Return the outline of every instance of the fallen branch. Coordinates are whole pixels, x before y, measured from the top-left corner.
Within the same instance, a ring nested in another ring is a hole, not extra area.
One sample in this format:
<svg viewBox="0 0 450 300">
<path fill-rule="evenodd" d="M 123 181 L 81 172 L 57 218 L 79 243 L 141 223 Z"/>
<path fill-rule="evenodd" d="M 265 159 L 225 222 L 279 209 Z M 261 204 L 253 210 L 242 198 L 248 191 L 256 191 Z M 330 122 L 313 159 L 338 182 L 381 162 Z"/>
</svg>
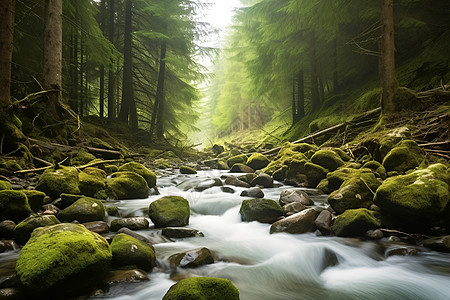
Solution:
<svg viewBox="0 0 450 300">
<path fill-rule="evenodd" d="M 445 145 L 446 145 L 450 143 L 450 140 L 446 140 L 448 141 L 438 142 L 437 142 L 422 144 L 417 145 L 420 147 L 436 146 Z"/>
<path fill-rule="evenodd" d="M 65 162 L 68 158 L 66 157 L 65 159 L 58 163 L 52 164 L 51 165 L 39 168 L 30 169 L 24 170 L 15 171 L 14 174 L 23 174 L 35 172 L 43 171 L 47 169 L 49 169 L 53 167 L 58 166 Z"/>
<path fill-rule="evenodd" d="M 122 159 L 114 159 L 112 160 L 106 160 L 94 162 L 79 166 L 75 166 L 75 167 L 77 170 L 81 170 L 87 168 L 87 167 L 91 167 L 104 164 L 107 164 L 121 162 L 125 161 Z"/>
</svg>

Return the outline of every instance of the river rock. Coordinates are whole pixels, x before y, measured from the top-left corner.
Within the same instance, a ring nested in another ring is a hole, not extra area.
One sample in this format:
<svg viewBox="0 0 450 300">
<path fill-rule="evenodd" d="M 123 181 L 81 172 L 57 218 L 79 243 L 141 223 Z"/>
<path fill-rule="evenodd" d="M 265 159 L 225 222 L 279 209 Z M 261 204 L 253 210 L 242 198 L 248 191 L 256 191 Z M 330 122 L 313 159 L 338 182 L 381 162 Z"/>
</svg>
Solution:
<svg viewBox="0 0 450 300">
<path fill-rule="evenodd" d="M 174 254 L 169 257 L 170 266 L 174 268 L 176 267 L 189 268 L 196 268 L 208 264 L 214 263 L 214 259 L 210 250 L 204 247 L 202 248 L 196 249 L 181 253 Z"/>
<path fill-rule="evenodd" d="M 373 212 L 367 209 L 363 208 L 357 209 L 350 209 L 346 211 L 335 219 L 332 230 L 337 236 L 348 237 L 364 236 L 365 232 L 372 229 L 372 230 L 376 229 L 380 227 L 380 225 L 374 216 Z"/>
<path fill-rule="evenodd" d="M 198 184 L 194 189 L 200 192 L 215 186 L 223 186 L 223 185 L 222 181 L 218 178 L 207 178 L 209 179 L 201 180 Z"/>
<path fill-rule="evenodd" d="M 155 252 L 153 246 L 142 242 L 129 235 L 121 233 L 116 235 L 113 239 L 111 245 L 112 259 L 112 263 L 117 266 L 125 266 L 134 265 L 141 269 L 147 271 L 151 271 L 156 265 L 156 259 Z"/>
<path fill-rule="evenodd" d="M 330 211 L 326 210 L 322 210 L 317 217 L 314 223 L 315 223 L 316 226 L 323 235 L 329 235 L 331 232 L 332 215 Z"/>
<path fill-rule="evenodd" d="M 212 151 L 217 155 L 221 154 L 225 150 L 223 146 L 216 144 L 215 143 L 212 147 Z"/>
<path fill-rule="evenodd" d="M 396 247 L 392 247 L 386 250 L 385 255 L 385 257 L 396 256 L 415 256 L 422 252 L 424 252 L 419 248 L 411 246 L 406 246 L 404 247 L 398 246 Z"/>
<path fill-rule="evenodd" d="M 16 222 L 24 219 L 29 216 L 32 212 L 28 202 L 27 196 L 23 192 L 11 190 L 2 190 L 0 193 L 0 218 L 4 219 L 8 219 Z"/>
<path fill-rule="evenodd" d="M 371 239 L 378 240 L 383 238 L 384 236 L 383 232 L 381 230 L 377 229 L 375 230 L 368 230 L 365 235 L 367 237 Z"/>
<path fill-rule="evenodd" d="M 86 196 L 93 197 L 100 191 L 105 189 L 107 176 L 106 172 L 98 168 L 88 167 L 79 173 L 79 187 L 81 194 Z"/>
<path fill-rule="evenodd" d="M 306 209 L 306 206 L 300 202 L 293 202 L 282 206 L 284 215 L 287 216 L 289 216 L 304 210 Z"/>
<path fill-rule="evenodd" d="M 246 164 L 251 168 L 255 170 L 259 170 L 264 168 L 268 165 L 270 161 L 267 158 L 267 157 L 262 154 L 258 153 L 253 153 L 248 159 Z"/>
<path fill-rule="evenodd" d="M 12 190 L 12 186 L 10 182 L 6 181 L 0 180 L 0 191 L 5 190 Z"/>
<path fill-rule="evenodd" d="M 249 222 L 253 221 L 257 221 L 270 224 L 274 222 L 283 215 L 283 210 L 279 204 L 276 201 L 268 199 L 251 199 L 247 200 L 243 200 L 239 212 L 241 216 L 242 221 L 246 221 Z"/>
<path fill-rule="evenodd" d="M 140 241 L 149 244 L 155 244 L 159 242 L 156 242 L 150 240 L 150 239 L 144 236 L 129 229 L 125 227 L 123 227 L 117 231 L 118 234 L 121 233 L 127 234 Z"/>
<path fill-rule="evenodd" d="M 181 166 L 180 169 L 180 173 L 183 174 L 197 174 L 197 172 L 194 168 L 187 166 Z"/>
<path fill-rule="evenodd" d="M 327 187 L 330 192 L 337 190 L 341 187 L 344 181 L 357 178 L 357 179 L 362 178 L 368 183 L 370 183 L 371 188 L 375 191 L 379 184 L 375 187 L 376 186 L 371 186 L 373 183 L 373 173 L 371 169 L 367 168 L 356 169 L 347 167 L 342 167 L 332 172 L 328 173 L 326 177 L 327 181 Z"/>
<path fill-rule="evenodd" d="M 101 201 L 93 198 L 83 197 L 78 200 L 74 203 L 60 212 L 57 218 L 64 222 L 72 222 L 76 220 L 81 223 L 89 222 L 94 221 L 102 221 L 105 216 L 105 207 Z"/>
<path fill-rule="evenodd" d="M 330 171 L 334 171 L 335 170 L 339 167 L 344 165 L 344 162 L 339 155 L 335 152 L 331 150 L 327 150 L 323 149 L 316 152 L 314 154 L 311 158 L 311 162 L 315 164 L 319 165 Z"/>
<path fill-rule="evenodd" d="M 225 179 L 225 184 L 240 187 L 249 188 L 250 186 L 250 184 L 237 178 L 233 176 L 230 176 Z"/>
<path fill-rule="evenodd" d="M 326 177 L 328 170 L 321 166 L 310 162 L 305 159 L 300 160 L 293 160 L 288 166 L 286 173 L 286 181 L 295 185 L 298 186 L 316 187 L 320 181 Z"/>
<path fill-rule="evenodd" d="M 36 299 L 40 293 L 45 294 L 45 298 L 60 298 L 78 293 L 82 288 L 89 287 L 98 282 L 107 269 L 112 257 L 108 242 L 101 236 L 88 230 L 82 225 L 65 223 L 34 229 L 30 239 L 22 249 L 16 264 L 16 271 L 19 279 L 25 288 L 35 293 Z"/>
<path fill-rule="evenodd" d="M 79 195 L 62 193 L 60 196 L 60 199 L 53 202 L 53 204 L 54 204 L 61 209 L 62 209 L 66 208 L 74 203 L 81 198 L 85 197 L 87 197 L 83 195 Z"/>
<path fill-rule="evenodd" d="M 162 235 L 167 237 L 170 238 L 179 238 L 198 237 L 204 237 L 203 233 L 197 230 L 192 228 L 182 227 L 167 227 L 162 229 Z"/>
<path fill-rule="evenodd" d="M 134 172 L 138 174 L 144 178 L 149 188 L 152 188 L 156 186 L 156 175 L 142 164 L 135 162 L 129 162 L 119 167 L 119 172 L 125 171 L 129 171 Z"/>
<path fill-rule="evenodd" d="M 231 281 L 227 279 L 206 277 L 191 277 L 180 281 L 172 286 L 170 288 L 164 296 L 162 300 L 177 300 L 181 299 L 192 300 L 207 300 L 211 299 L 218 300 L 239 300 L 239 290 L 235 287 Z"/>
<path fill-rule="evenodd" d="M 371 169 L 374 172 L 376 176 L 384 180 L 385 178 L 386 180 L 387 174 L 386 169 L 383 167 L 384 166 L 377 161 L 373 161 L 373 160 L 365 163 L 362 167 L 364 169 L 369 168 L 367 169 Z"/>
<path fill-rule="evenodd" d="M 415 141 L 409 140 L 403 140 L 396 145 L 392 150 L 390 150 L 384 158 L 382 164 L 387 172 L 395 171 L 399 173 L 403 173 L 411 169 L 417 168 L 425 158 L 423 150 L 419 147 Z"/>
<path fill-rule="evenodd" d="M 279 202 L 281 206 L 283 206 L 290 203 L 299 202 L 306 206 L 309 205 L 313 205 L 314 203 L 306 192 L 300 189 L 286 189 L 281 192 Z"/>
<path fill-rule="evenodd" d="M 28 202 L 32 211 L 37 212 L 41 209 L 43 204 L 44 204 L 44 200 L 46 196 L 46 194 L 40 191 L 34 190 L 21 190 L 21 192 L 25 193 L 26 197 L 27 195 Z"/>
<path fill-rule="evenodd" d="M 127 228 L 131 230 L 144 230 L 149 228 L 149 221 L 144 217 L 130 217 L 128 218 L 123 218 L 115 219 L 111 221 L 111 231 L 115 232 L 122 228 Z"/>
<path fill-rule="evenodd" d="M 28 241 L 34 229 L 39 227 L 43 227 L 58 224 L 61 222 L 53 215 L 42 215 L 40 216 L 36 215 L 32 215 L 20 222 L 14 229 L 14 234 L 15 240 L 18 244 L 23 245 Z"/>
<path fill-rule="evenodd" d="M 107 284 L 111 285 L 121 283 L 135 282 L 150 281 L 150 279 L 144 271 L 137 269 L 133 269 L 129 270 L 114 270 L 109 272 L 107 277 L 105 281 L 106 281 Z"/>
<path fill-rule="evenodd" d="M 260 187 L 253 187 L 252 188 L 245 190 L 241 192 L 240 196 L 256 198 L 263 198 L 264 196 L 264 194 Z"/>
<path fill-rule="evenodd" d="M 165 196 L 151 203 L 149 207 L 149 216 L 152 221 L 155 225 L 155 227 L 180 227 L 185 226 L 189 224 L 190 210 L 189 202 L 185 199 L 179 196 Z"/>
<path fill-rule="evenodd" d="M 110 230 L 110 228 L 106 222 L 102 221 L 91 221 L 93 222 L 88 222 L 81 224 L 84 226 L 89 230 L 96 233 L 100 234 L 104 234 L 109 232 Z"/>
<path fill-rule="evenodd" d="M 75 168 L 71 167 L 61 166 L 56 167 L 48 168 L 40 177 L 35 189 L 43 192 L 47 195 L 53 199 L 57 199 L 62 193 L 75 194 L 80 194 L 79 185 L 79 181 L 78 172 Z"/>
<path fill-rule="evenodd" d="M 442 236 L 429 239 L 427 239 L 422 242 L 423 246 L 427 247 L 433 250 L 443 252 L 450 253 L 450 235 L 446 235 L 448 236 Z"/>
<path fill-rule="evenodd" d="M 254 171 L 253 169 L 242 163 L 236 163 L 231 167 L 230 172 L 233 173 L 253 173 Z"/>
<path fill-rule="evenodd" d="M 274 171 L 272 175 L 273 179 L 278 181 L 282 181 L 286 179 L 287 170 L 287 166 L 282 166 Z"/>
<path fill-rule="evenodd" d="M 272 224 L 270 229 L 270 233 L 282 232 L 286 232 L 294 234 L 300 234 L 308 232 L 312 232 L 314 229 L 314 223 L 316 216 L 316 211 L 313 209 L 307 209 L 302 211 L 280 220 Z"/>
<path fill-rule="evenodd" d="M 234 164 L 238 163 L 242 164 L 246 164 L 248 158 L 247 155 L 243 154 L 239 154 L 231 157 L 227 159 L 227 165 L 230 169 Z"/>
<path fill-rule="evenodd" d="M 149 188 L 146 180 L 140 175 L 134 172 L 126 171 L 112 173 L 111 178 L 107 178 L 106 186 L 107 192 L 110 197 L 114 199 L 122 200 L 127 199 L 144 199 L 148 197 L 149 193 Z"/>
<path fill-rule="evenodd" d="M 260 186 L 266 188 L 272 188 L 273 186 L 273 179 L 270 175 L 266 174 L 260 174 L 253 179 L 250 184 L 252 186 Z"/>
<path fill-rule="evenodd" d="M 237 177 L 238 179 L 243 181 L 249 184 L 251 184 L 252 180 L 257 177 L 257 174 L 253 173 L 247 173 L 242 175 L 241 175 Z"/>
<path fill-rule="evenodd" d="M 8 239 L 13 238 L 14 234 L 14 229 L 16 225 L 13 221 L 9 220 L 5 220 L 0 222 L 0 239 Z"/>
</svg>

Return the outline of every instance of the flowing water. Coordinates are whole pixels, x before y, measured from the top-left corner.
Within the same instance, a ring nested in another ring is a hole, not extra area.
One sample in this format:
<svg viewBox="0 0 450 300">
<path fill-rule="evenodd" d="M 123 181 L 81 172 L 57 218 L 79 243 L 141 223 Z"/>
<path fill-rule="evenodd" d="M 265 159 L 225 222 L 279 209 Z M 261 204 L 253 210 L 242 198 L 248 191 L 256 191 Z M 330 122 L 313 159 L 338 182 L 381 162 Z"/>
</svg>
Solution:
<svg viewBox="0 0 450 300">
<path fill-rule="evenodd" d="M 154 195 L 144 200 L 117 201 L 111 205 L 118 206 L 123 216 L 145 216 L 150 203 L 166 195 L 179 195 L 189 200 L 192 211 L 189 227 L 202 231 L 205 237 L 178 239 L 173 242 L 154 244 L 159 267 L 148 274 L 152 281 L 129 284 L 114 285 L 102 298 L 113 299 L 125 299 L 160 300 L 174 282 L 170 278 L 168 258 L 172 254 L 202 247 L 206 247 L 214 253 L 217 262 L 195 269 L 180 269 L 178 273 L 225 278 L 230 279 L 240 291 L 242 300 L 281 299 L 426 299 L 434 300 L 450 298 L 450 255 L 426 250 L 415 256 L 391 256 L 385 259 L 384 252 L 385 248 L 376 242 L 363 241 L 333 237 L 322 237 L 311 234 L 292 235 L 283 233 L 269 234 L 270 225 L 256 222 L 241 222 L 239 213 L 240 203 L 249 197 L 239 197 L 243 188 L 231 187 L 235 193 L 225 192 L 219 187 L 214 187 L 198 193 L 192 189 L 185 190 L 188 185 L 185 181 L 192 182 L 221 177 L 224 171 L 202 171 L 195 175 L 171 175 L 158 178 L 158 187 L 161 195 Z M 271 189 L 263 189 L 266 198 L 278 200 L 282 190 L 290 187 L 283 186 Z M 316 205 L 326 206 L 326 196 L 313 196 Z M 143 236 L 153 236 L 159 232 L 156 228 L 139 232 Z"/>
</svg>

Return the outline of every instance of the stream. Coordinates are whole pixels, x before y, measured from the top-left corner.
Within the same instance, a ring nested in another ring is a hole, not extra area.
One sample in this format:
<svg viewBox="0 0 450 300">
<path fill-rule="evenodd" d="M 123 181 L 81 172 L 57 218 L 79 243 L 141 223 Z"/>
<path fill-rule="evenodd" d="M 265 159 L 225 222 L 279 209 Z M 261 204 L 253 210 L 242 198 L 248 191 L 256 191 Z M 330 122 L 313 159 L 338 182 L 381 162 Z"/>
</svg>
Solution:
<svg viewBox="0 0 450 300">
<path fill-rule="evenodd" d="M 225 193 L 221 187 L 213 187 L 197 193 L 193 188 L 186 190 L 190 183 L 204 182 L 209 178 L 217 178 L 229 172 L 214 170 L 201 171 L 195 175 L 172 174 L 158 177 L 158 188 L 161 195 L 152 195 L 147 199 L 115 201 L 106 204 L 119 207 L 122 217 L 139 216 L 147 216 L 148 204 L 166 195 L 180 195 L 190 202 L 192 212 L 189 227 L 203 232 L 204 237 L 176 239 L 172 242 L 154 244 L 159 266 L 149 273 L 150 281 L 135 283 L 119 284 L 112 286 L 102 299 L 131 299 L 160 300 L 174 282 L 170 278 L 168 257 L 173 254 L 202 247 L 210 249 L 215 254 L 215 263 L 193 269 L 179 269 L 179 274 L 229 278 L 240 291 L 241 300 L 274 299 L 426 299 L 434 300 L 450 298 L 450 255 L 424 249 L 415 256 L 390 256 L 386 258 L 384 252 L 391 246 L 403 245 L 399 242 L 391 242 L 361 241 L 356 239 L 318 236 L 312 233 L 295 235 L 284 233 L 269 234 L 270 225 L 257 222 L 241 222 L 239 212 L 242 200 L 251 198 L 239 196 L 244 188 L 229 186 Z M 0 254 L 0 269 L 13 267 L 12 263 L 17 257 L 18 251 Z M 278 200 L 282 190 L 293 187 L 280 185 L 279 187 L 263 190 L 266 199 Z M 318 206 L 326 206 L 326 194 L 311 197 Z M 161 231 L 150 226 L 149 230 L 138 231 L 139 234 L 149 237 Z M 109 222 L 114 217 L 107 217 Z"/>
</svg>

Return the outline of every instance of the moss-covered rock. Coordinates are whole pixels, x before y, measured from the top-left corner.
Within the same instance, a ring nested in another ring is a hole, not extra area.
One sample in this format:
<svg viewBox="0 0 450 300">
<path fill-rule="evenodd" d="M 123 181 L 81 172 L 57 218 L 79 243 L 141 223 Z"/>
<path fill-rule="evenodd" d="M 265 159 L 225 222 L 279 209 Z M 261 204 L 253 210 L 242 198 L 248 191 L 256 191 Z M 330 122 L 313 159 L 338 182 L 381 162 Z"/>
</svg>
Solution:
<svg viewBox="0 0 450 300">
<path fill-rule="evenodd" d="M 287 170 L 287 166 L 283 166 L 278 169 L 274 171 L 272 176 L 274 180 L 281 181 L 283 181 L 286 177 Z"/>
<path fill-rule="evenodd" d="M 338 236 L 346 237 L 350 237 L 363 236 L 367 230 L 372 230 L 380 227 L 380 225 L 374 216 L 373 212 L 367 209 L 363 208 L 357 209 L 350 209 L 346 211 L 342 214 L 337 217 L 334 222 L 332 226 L 332 231 Z"/>
<path fill-rule="evenodd" d="M 246 164 L 250 167 L 255 170 L 259 170 L 265 168 L 269 163 L 270 162 L 267 157 L 262 154 L 258 153 L 253 153 L 248 159 Z"/>
<path fill-rule="evenodd" d="M 243 200 L 239 212 L 241 216 L 242 221 L 246 221 L 249 222 L 253 221 L 257 221 L 270 224 L 274 222 L 283 215 L 283 210 L 279 204 L 275 200 L 256 198 L 254 199 Z"/>
<path fill-rule="evenodd" d="M 89 153 L 86 149 L 81 149 L 77 151 L 75 156 L 71 159 L 71 164 L 76 166 L 79 165 L 84 165 L 97 158 L 93 154 Z"/>
<path fill-rule="evenodd" d="M 399 173 L 403 173 L 408 170 L 413 169 L 419 166 L 421 162 L 425 160 L 425 156 L 422 150 L 418 147 L 417 143 L 411 140 L 403 140 L 396 145 L 384 158 L 382 163 L 384 167 L 387 172 L 394 171 Z"/>
<path fill-rule="evenodd" d="M 123 233 L 115 235 L 111 244 L 112 257 L 112 261 L 114 265 L 119 267 L 132 265 L 137 267 L 146 271 L 151 271 L 156 265 L 156 259 L 155 252 L 153 246 L 142 242 L 133 237 Z"/>
<path fill-rule="evenodd" d="M 189 224 L 190 213 L 190 209 L 189 202 L 182 197 L 178 196 L 165 196 L 151 203 L 149 207 L 149 216 L 152 221 L 156 227 L 179 227 L 184 226 Z"/>
<path fill-rule="evenodd" d="M 376 175 L 382 179 L 386 179 L 387 175 L 386 169 L 384 168 L 382 164 L 376 161 L 372 160 L 365 163 L 362 167 L 363 169 L 367 168 L 372 170 L 375 174 Z"/>
<path fill-rule="evenodd" d="M 347 162 L 351 160 L 351 157 L 343 150 L 339 148 L 332 148 L 328 149 L 331 150 L 338 154 L 341 159 L 345 162 Z"/>
<path fill-rule="evenodd" d="M 84 195 L 89 197 L 93 197 L 96 193 L 104 189 L 105 189 L 107 176 L 105 171 L 97 168 L 89 167 L 79 173 L 79 185 L 80 193 Z"/>
<path fill-rule="evenodd" d="M 58 208 L 62 209 L 66 208 L 74 203 L 79 199 L 85 197 L 84 195 L 79 195 L 62 193 L 60 196 L 61 197 L 60 201 L 57 201 L 56 206 L 57 204 Z"/>
<path fill-rule="evenodd" d="M 3 190 L 12 190 L 11 182 L 10 184 L 8 181 L 4 181 L 0 180 L 0 191 Z"/>
<path fill-rule="evenodd" d="M 99 280 L 107 269 L 112 257 L 108 242 L 98 234 L 91 232 L 81 225 L 64 223 L 35 229 L 32 234 L 30 239 L 21 251 L 16 264 L 17 275 L 24 288 L 38 293 L 34 295 L 37 299 L 40 292 L 45 293 L 46 298 L 52 298 L 56 296 L 61 299 L 66 295 L 91 285 Z"/>
<path fill-rule="evenodd" d="M 286 177 L 288 181 L 296 185 L 301 186 L 316 187 L 319 182 L 326 177 L 327 171 L 328 170 L 323 167 L 308 161 L 304 159 L 299 161 L 295 160 L 291 161 L 286 171 Z"/>
<path fill-rule="evenodd" d="M 210 299 L 219 300 L 239 300 L 239 290 L 234 286 L 232 282 L 227 279 L 204 277 L 194 277 L 190 278 L 184 279 L 172 286 L 164 296 L 162 300 L 212 300 Z"/>
<path fill-rule="evenodd" d="M 115 219 L 111 221 L 111 231 L 115 232 L 125 227 L 131 230 L 144 230 L 149 228 L 149 223 L 147 219 L 143 217 L 130 217 L 128 218 L 123 218 Z"/>
<path fill-rule="evenodd" d="M 47 195 L 53 199 L 58 198 L 62 193 L 75 194 L 80 194 L 79 185 L 78 172 L 75 168 L 63 166 L 60 166 L 57 168 L 54 167 L 46 170 L 39 179 L 36 189 L 43 192 Z"/>
<path fill-rule="evenodd" d="M 42 215 L 40 216 L 36 215 L 32 215 L 15 226 L 14 231 L 14 235 L 16 243 L 23 245 L 28 241 L 34 229 L 47 226 L 59 224 L 61 222 L 53 215 Z"/>
<path fill-rule="evenodd" d="M 102 221 L 105 216 L 105 207 L 101 201 L 93 198 L 84 197 L 79 199 L 71 205 L 63 210 L 58 214 L 58 219 L 64 222 L 72 222 L 76 220 L 81 223 L 89 222 L 94 221 Z"/>
<path fill-rule="evenodd" d="M 117 172 L 111 175 L 111 178 L 108 178 L 106 182 L 106 189 L 108 194 L 111 198 L 120 200 L 127 199 L 143 199 L 148 197 L 149 193 L 149 188 L 147 183 L 145 179 L 140 175 L 134 172 L 123 171 L 121 172 Z"/>
<path fill-rule="evenodd" d="M 180 169 L 180 173 L 183 174 L 197 174 L 197 172 L 194 168 L 187 166 L 181 166 Z"/>
<path fill-rule="evenodd" d="M 4 190 L 0 192 L 0 218 L 4 219 L 3 218 L 15 221 L 20 221 L 24 219 L 29 216 L 32 212 L 28 202 L 27 196 L 23 192 L 10 190 Z"/>
<path fill-rule="evenodd" d="M 129 162 L 119 167 L 119 172 L 125 171 L 129 171 L 134 172 L 140 175 L 145 179 L 147 183 L 149 188 L 152 188 L 156 186 L 156 175 L 142 164 L 135 162 Z"/>
<path fill-rule="evenodd" d="M 37 212 L 41 208 L 44 203 L 44 200 L 46 196 L 46 194 L 40 191 L 34 190 L 21 190 L 27 197 L 30 208 L 35 212 Z"/>
<path fill-rule="evenodd" d="M 242 163 L 234 163 L 230 170 L 231 173 L 253 173 L 254 171 L 253 169 L 246 165 Z"/>
<path fill-rule="evenodd" d="M 449 168 L 442 164 L 434 164 L 425 169 L 417 170 L 406 175 L 402 175 L 389 178 L 383 182 L 376 192 L 374 202 L 378 206 L 386 213 L 412 226 L 420 226 L 420 223 L 427 222 L 438 218 L 440 213 L 444 210 L 449 201 L 449 197 L 448 172 Z"/>
<path fill-rule="evenodd" d="M 340 188 L 344 181 L 354 178 L 362 178 L 371 183 L 373 176 L 372 170 L 367 168 L 357 169 L 343 167 L 335 171 L 331 172 L 327 174 L 328 188 L 330 192 L 334 191 Z"/>
<path fill-rule="evenodd" d="M 238 154 L 240 155 L 233 156 L 227 159 L 227 164 L 230 169 L 234 164 L 238 163 L 245 164 L 247 164 L 246 163 L 248 159 L 247 155 L 243 154 Z"/>
<path fill-rule="evenodd" d="M 339 155 L 335 152 L 331 150 L 327 150 L 323 149 L 316 152 L 315 153 L 311 158 L 311 162 L 323 167 L 330 171 L 334 171 L 335 170 L 339 167 L 344 165 L 344 162 Z"/>
</svg>

